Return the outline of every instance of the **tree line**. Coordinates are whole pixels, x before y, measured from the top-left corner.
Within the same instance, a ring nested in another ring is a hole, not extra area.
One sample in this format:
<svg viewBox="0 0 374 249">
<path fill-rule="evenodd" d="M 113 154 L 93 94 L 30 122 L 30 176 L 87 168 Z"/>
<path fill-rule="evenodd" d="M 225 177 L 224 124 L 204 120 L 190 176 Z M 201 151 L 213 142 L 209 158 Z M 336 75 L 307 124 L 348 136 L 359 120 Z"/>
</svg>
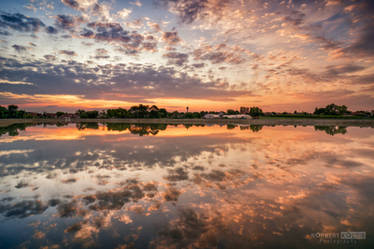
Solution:
<svg viewBox="0 0 374 249">
<path fill-rule="evenodd" d="M 244 114 L 237 110 L 229 109 L 225 112 L 210 111 L 190 112 L 179 112 L 177 111 L 169 112 L 164 108 L 159 108 L 155 105 L 152 106 L 140 104 L 140 105 L 130 107 L 129 109 L 121 108 L 108 109 L 100 111 L 94 110 L 77 110 L 74 114 L 62 112 L 50 113 L 45 112 L 41 113 L 26 112 L 25 110 L 20 110 L 17 105 L 10 105 L 7 107 L 0 106 L 0 119 L 23 118 L 79 118 L 83 119 L 108 118 L 114 118 L 118 119 L 125 118 L 159 118 L 182 119 L 197 119 L 204 118 L 205 114 L 228 115 Z M 313 113 L 295 111 L 292 113 L 285 112 L 281 113 L 271 112 L 264 113 L 262 109 L 256 106 L 250 107 L 246 114 L 256 118 L 261 116 L 274 117 L 316 118 L 323 117 L 348 117 L 346 118 L 355 117 L 361 118 L 364 117 L 374 117 L 374 110 L 370 112 L 366 111 L 359 111 L 353 112 L 349 110 L 347 106 L 343 105 L 330 104 L 322 108 L 316 107 Z"/>
<path fill-rule="evenodd" d="M 164 118 L 181 119 L 185 119 L 202 118 L 205 114 L 210 113 L 205 111 L 197 112 L 180 112 L 176 111 L 172 112 L 168 112 L 165 108 L 159 108 L 155 105 L 150 106 L 141 104 L 137 106 L 133 106 L 128 109 L 121 108 L 102 110 L 104 111 L 92 111 L 78 110 L 75 114 L 81 118 Z"/>
<path fill-rule="evenodd" d="M 9 105 L 8 108 L 1 106 L 0 107 L 0 117 L 1 119 L 12 118 L 27 118 L 27 112 L 23 110 L 18 110 L 18 106 L 14 105 Z"/>
<path fill-rule="evenodd" d="M 189 112 L 179 112 L 177 111 L 169 112 L 164 108 L 159 108 L 155 105 L 150 106 L 141 104 L 137 106 L 133 106 L 128 110 L 123 108 L 111 109 L 104 110 L 100 112 L 98 111 L 89 111 L 79 110 L 75 113 L 81 118 L 160 118 L 183 119 L 196 119 L 203 118 L 207 114 L 237 115 L 241 113 L 237 110 L 229 109 L 225 112 L 211 111 Z M 249 112 L 247 114 L 257 117 L 263 115 L 263 111 L 258 107 L 251 107 Z"/>
</svg>

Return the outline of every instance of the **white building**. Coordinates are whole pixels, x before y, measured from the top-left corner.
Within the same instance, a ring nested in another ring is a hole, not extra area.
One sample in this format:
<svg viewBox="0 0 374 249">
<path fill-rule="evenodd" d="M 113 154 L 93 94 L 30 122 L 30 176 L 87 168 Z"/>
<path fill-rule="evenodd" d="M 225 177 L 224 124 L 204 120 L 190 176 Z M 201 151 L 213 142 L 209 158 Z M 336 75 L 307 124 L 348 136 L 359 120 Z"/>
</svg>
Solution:
<svg viewBox="0 0 374 249">
<path fill-rule="evenodd" d="M 233 119 L 251 119 L 253 118 L 249 115 L 243 114 L 231 115 L 227 115 L 211 114 L 208 114 L 204 115 L 204 118 L 207 119 L 216 119 L 220 118 Z"/>
<path fill-rule="evenodd" d="M 251 119 L 253 118 L 249 115 L 245 114 L 239 114 L 235 115 L 223 115 L 223 118 L 234 119 Z"/>
<path fill-rule="evenodd" d="M 206 114 L 205 116 L 204 114 L 204 119 L 214 119 L 222 117 L 218 114 Z"/>
</svg>

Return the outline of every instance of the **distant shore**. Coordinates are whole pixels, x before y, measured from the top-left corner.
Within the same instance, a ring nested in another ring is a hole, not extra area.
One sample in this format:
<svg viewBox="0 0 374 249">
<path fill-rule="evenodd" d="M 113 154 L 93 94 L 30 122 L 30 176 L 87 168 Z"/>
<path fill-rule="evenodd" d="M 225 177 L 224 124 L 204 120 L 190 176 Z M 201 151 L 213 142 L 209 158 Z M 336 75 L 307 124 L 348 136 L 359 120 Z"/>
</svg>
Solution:
<svg viewBox="0 0 374 249">
<path fill-rule="evenodd" d="M 191 124 L 195 125 L 202 124 L 214 124 L 223 125 L 230 124 L 253 125 L 262 125 L 266 126 L 285 125 L 310 126 L 347 126 L 370 127 L 374 127 L 374 119 L 341 119 L 337 118 L 332 119 L 290 118 L 270 118 L 248 119 L 170 119 L 164 118 L 162 119 L 73 119 L 68 122 L 60 119 L 0 119 L 0 127 L 5 127 L 14 124 L 30 123 L 28 124 L 47 123 L 51 124 L 60 123 L 78 123 L 83 122 L 112 123 L 148 124 Z"/>
</svg>

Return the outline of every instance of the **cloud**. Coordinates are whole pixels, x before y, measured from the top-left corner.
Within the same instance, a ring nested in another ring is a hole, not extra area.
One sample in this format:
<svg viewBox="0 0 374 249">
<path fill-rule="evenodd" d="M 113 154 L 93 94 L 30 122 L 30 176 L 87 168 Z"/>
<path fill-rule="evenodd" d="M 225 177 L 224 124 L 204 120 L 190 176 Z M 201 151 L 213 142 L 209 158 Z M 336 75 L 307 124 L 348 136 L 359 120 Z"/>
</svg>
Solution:
<svg viewBox="0 0 374 249">
<path fill-rule="evenodd" d="M 13 205 L 6 205 L 0 204 L 0 209 L 4 216 L 14 218 L 14 217 L 19 218 L 25 218 L 29 216 L 34 215 L 42 214 L 48 207 L 49 206 L 44 204 L 39 200 L 23 200 L 19 202 L 18 202 Z"/>
<path fill-rule="evenodd" d="M 56 16 L 56 26 L 62 28 L 62 29 L 71 30 L 76 26 L 83 22 L 83 18 L 81 17 L 69 15 L 65 15 L 61 14 Z"/>
<path fill-rule="evenodd" d="M 34 97 L 42 94 L 46 95 L 46 101 L 53 100 L 53 94 L 77 96 L 70 101 L 82 101 L 81 98 L 88 99 L 93 103 L 93 99 L 112 101 L 145 102 L 149 101 L 155 98 L 185 98 L 189 99 L 222 100 L 228 101 L 232 100 L 236 97 L 244 95 L 251 95 L 250 91 L 242 90 L 236 90 L 230 89 L 228 83 L 223 81 L 211 79 L 208 81 L 203 81 L 196 77 L 192 77 L 171 67 L 158 66 L 154 65 L 120 64 L 114 64 L 98 65 L 94 67 L 73 61 L 52 64 L 50 61 L 42 60 L 35 60 L 31 62 L 23 63 L 13 59 L 0 58 L 0 64 L 8 66 L 0 68 L 0 75 L 7 75 L 8 81 L 19 81 L 25 77 L 25 81 L 34 83 L 34 87 L 26 86 L 15 88 L 6 87 L 0 84 L 0 92 L 10 92 L 18 95 L 5 94 L 1 99 L 10 98 L 21 98 L 20 94 L 27 94 L 30 101 L 35 102 L 40 97 Z M 76 55 L 74 51 L 64 51 L 60 52 L 69 56 Z M 177 64 L 180 56 L 184 61 L 184 56 L 176 55 Z M 35 70 L 30 71 L 29 66 L 33 66 Z"/>
<path fill-rule="evenodd" d="M 21 53 L 27 51 L 27 47 L 15 44 L 12 46 L 18 53 Z"/>
<path fill-rule="evenodd" d="M 33 83 L 24 81 L 11 81 L 3 79 L 0 79 L 0 84 L 18 85 L 34 85 Z"/>
<path fill-rule="evenodd" d="M 365 68 L 364 66 L 353 64 L 343 64 L 341 65 L 327 66 L 327 69 L 325 73 L 324 73 L 326 77 L 330 77 L 328 78 L 339 76 L 343 74 L 352 73 L 358 72 L 364 70 Z"/>
<path fill-rule="evenodd" d="M 209 0 L 158 0 L 158 4 L 159 3 L 168 7 L 173 11 L 177 12 L 182 22 L 189 23 L 193 22 L 195 20 L 200 16 L 202 12 L 206 7 L 209 2 Z"/>
<path fill-rule="evenodd" d="M 83 31 L 81 31 L 80 35 L 85 38 L 93 38 L 94 36 L 94 32 L 91 30 L 84 28 Z"/>
<path fill-rule="evenodd" d="M 230 64 L 239 64 L 245 61 L 239 57 L 235 57 L 235 55 L 230 53 L 220 52 L 210 52 L 205 54 L 204 54 L 198 59 L 205 60 L 209 60 L 211 63 L 216 64 L 224 62 L 226 62 Z"/>
<path fill-rule="evenodd" d="M 77 56 L 77 53 L 75 51 L 67 50 L 60 50 L 59 53 L 64 55 L 73 56 Z"/>
<path fill-rule="evenodd" d="M 363 84 L 367 85 L 370 84 L 374 84 L 374 74 L 366 74 L 368 75 L 363 75 L 357 76 L 352 79 L 352 84 Z"/>
<path fill-rule="evenodd" d="M 159 24 L 155 22 L 147 21 L 147 25 L 152 28 L 156 31 L 159 31 L 157 32 L 161 31 L 160 25 Z"/>
<path fill-rule="evenodd" d="M 205 63 L 196 63 L 191 65 L 194 67 L 197 68 L 203 68 L 205 65 Z"/>
<path fill-rule="evenodd" d="M 88 28 L 86 28 L 80 33 L 81 37 L 94 39 L 98 41 L 104 41 L 113 43 L 117 43 L 120 47 L 117 50 L 126 54 L 131 55 L 135 55 L 144 50 L 153 52 L 157 51 L 157 44 L 155 39 L 151 36 L 144 37 L 144 36 L 136 31 L 132 31 L 124 30 L 119 23 L 109 22 L 92 22 L 87 25 Z"/>
<path fill-rule="evenodd" d="M 304 23 L 305 15 L 305 14 L 300 11 L 296 10 L 291 10 L 290 14 L 289 14 L 284 17 L 284 21 L 291 24 L 291 25 L 298 26 L 299 26 Z"/>
<path fill-rule="evenodd" d="M 48 26 L 47 28 L 46 26 L 46 32 L 49 34 L 57 34 L 58 32 L 58 30 L 52 26 Z"/>
<path fill-rule="evenodd" d="M 51 61 L 52 61 L 56 60 L 56 56 L 52 55 L 45 55 L 43 56 L 46 60 Z"/>
<path fill-rule="evenodd" d="M 182 40 L 179 37 L 177 32 L 176 31 L 174 32 L 164 32 L 162 38 L 166 43 L 170 45 L 174 45 L 180 42 Z"/>
<path fill-rule="evenodd" d="M 70 7 L 75 9 L 79 9 L 79 7 L 80 7 L 78 2 L 75 0 L 61 0 L 61 2 Z"/>
<path fill-rule="evenodd" d="M 204 60 L 209 61 L 213 64 L 227 63 L 230 64 L 240 64 L 245 62 L 246 61 L 242 56 L 242 54 L 245 54 L 243 50 L 238 48 L 231 48 L 229 47 L 225 44 L 218 44 L 220 45 L 212 46 L 208 45 L 194 50 L 193 53 L 195 61 L 196 60 Z"/>
<path fill-rule="evenodd" d="M 373 44 L 374 36 L 374 18 L 373 18 L 370 23 L 366 24 L 362 29 L 360 33 L 360 35 L 357 41 L 355 42 L 350 46 L 344 49 L 344 51 L 357 56 L 374 56 L 374 42 Z"/>
<path fill-rule="evenodd" d="M 0 35 L 7 36 L 11 35 L 11 33 L 7 31 L 1 31 L 0 29 Z"/>
<path fill-rule="evenodd" d="M 110 57 L 107 50 L 102 48 L 99 48 L 95 50 L 96 54 L 94 57 L 96 59 L 109 59 Z"/>
<path fill-rule="evenodd" d="M 130 31 L 125 31 L 119 23 L 105 23 L 93 22 L 88 24 L 88 27 L 96 29 L 96 33 L 93 37 L 98 40 L 107 41 L 119 41 L 124 43 L 128 43 L 131 39 L 129 35 Z M 88 31 L 89 35 L 91 35 L 90 31 L 89 33 Z"/>
<path fill-rule="evenodd" d="M 357 92 L 350 90 L 339 89 L 333 90 L 324 90 L 322 89 L 313 91 L 301 92 L 297 94 L 293 94 L 292 96 L 296 101 L 295 103 L 290 102 L 286 104 L 281 104 L 276 103 L 271 105 L 271 109 L 283 110 L 287 109 L 291 110 L 296 106 L 300 107 L 300 104 L 296 104 L 298 98 L 299 99 L 303 99 L 302 106 L 304 110 L 308 110 L 313 111 L 316 106 L 320 106 L 321 107 L 333 103 L 340 105 L 346 105 L 351 110 L 370 110 L 374 108 L 374 97 L 370 95 L 370 93 L 361 92 Z M 269 108 L 269 105 L 264 105 L 264 108 Z"/>
<path fill-rule="evenodd" d="M 127 19 L 130 14 L 131 14 L 132 10 L 130 9 L 123 8 L 123 9 L 117 12 L 117 16 L 120 18 L 125 19 Z"/>
<path fill-rule="evenodd" d="M 114 16 L 111 12 L 111 4 L 109 3 L 104 2 L 106 1 L 99 3 L 99 1 L 97 0 L 62 0 L 63 3 L 69 7 L 74 9 L 80 12 L 83 17 L 94 20 L 96 16 L 100 18 L 97 18 L 102 21 L 111 21 L 115 18 L 121 17 L 121 14 L 123 18 L 125 14 L 125 12 L 121 12 L 115 15 Z"/>
<path fill-rule="evenodd" d="M 129 3 L 138 7 L 141 7 L 142 5 L 142 3 L 138 0 L 134 1 Z"/>
<path fill-rule="evenodd" d="M 174 64 L 178 66 L 182 66 L 184 64 L 188 62 L 188 54 L 176 52 L 170 52 L 163 55 L 166 58 L 168 58 L 168 63 L 170 64 Z"/>
<path fill-rule="evenodd" d="M 96 10 L 100 8 L 100 5 L 99 5 L 97 0 L 61 0 L 62 3 L 71 8 L 81 11 L 86 11 L 89 9 L 96 9 Z"/>
<path fill-rule="evenodd" d="M 157 52 L 157 43 L 155 42 L 144 42 L 142 43 L 144 50 L 155 52 Z"/>
<path fill-rule="evenodd" d="M 17 31 L 24 32 L 37 32 L 40 28 L 45 26 L 45 24 L 37 18 L 28 17 L 22 14 L 18 13 L 13 14 L 2 12 L 0 12 L 1 13 L 0 18 L 0 27 L 5 28 L 9 28 Z"/>
</svg>

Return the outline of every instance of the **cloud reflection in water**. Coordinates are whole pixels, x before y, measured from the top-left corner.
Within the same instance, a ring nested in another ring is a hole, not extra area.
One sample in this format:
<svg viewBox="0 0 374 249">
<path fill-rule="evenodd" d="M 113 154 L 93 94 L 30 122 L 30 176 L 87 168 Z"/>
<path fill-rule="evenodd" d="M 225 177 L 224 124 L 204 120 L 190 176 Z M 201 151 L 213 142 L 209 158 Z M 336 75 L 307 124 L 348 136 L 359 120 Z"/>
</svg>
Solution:
<svg viewBox="0 0 374 249">
<path fill-rule="evenodd" d="M 307 235 L 317 232 L 366 231 L 369 235 L 373 230 L 374 209 L 372 204 L 374 149 L 372 141 L 374 134 L 371 128 L 273 127 L 245 127 L 141 125 L 117 124 L 88 124 L 58 126 L 36 126 L 18 125 L 1 129 L 0 148 L 0 198 L 1 230 L 0 241 L 6 247 L 22 246 L 30 248 L 38 248 L 42 246 L 66 248 L 86 247 L 101 248 L 120 248 L 125 246 L 137 248 L 265 248 L 312 248 L 319 244 Z M 361 243 L 365 246 L 373 243 L 370 237 Z M 15 233 L 16 229 L 22 229 L 22 234 Z"/>
</svg>

